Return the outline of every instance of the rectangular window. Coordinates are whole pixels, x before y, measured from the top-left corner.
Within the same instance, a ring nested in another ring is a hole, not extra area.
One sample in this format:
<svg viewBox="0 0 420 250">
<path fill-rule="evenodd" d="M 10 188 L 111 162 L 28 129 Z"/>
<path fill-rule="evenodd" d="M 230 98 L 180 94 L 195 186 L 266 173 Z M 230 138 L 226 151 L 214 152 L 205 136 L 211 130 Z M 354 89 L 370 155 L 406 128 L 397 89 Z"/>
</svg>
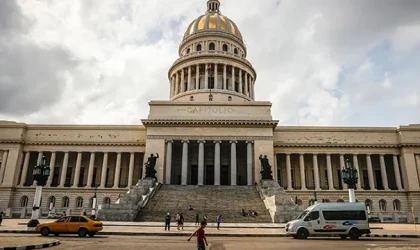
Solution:
<svg viewBox="0 0 420 250">
<path fill-rule="evenodd" d="M 310 220 L 318 220 L 319 218 L 319 211 L 314 211 L 310 213 Z"/>
<path fill-rule="evenodd" d="M 54 172 L 54 174 L 52 182 L 52 186 L 56 187 L 57 186 L 59 185 L 60 173 L 60 167 L 55 167 Z"/>
<path fill-rule="evenodd" d="M 95 167 L 93 172 L 92 185 L 94 187 L 96 187 L 96 182 L 97 172 L 97 168 Z"/>
<path fill-rule="evenodd" d="M 357 211 L 322 211 L 323 216 L 325 220 L 366 220 L 366 215 L 365 211 L 361 210 Z"/>
<path fill-rule="evenodd" d="M 108 183 L 109 177 L 110 168 L 107 168 L 106 173 L 105 186 L 108 187 Z"/>
<path fill-rule="evenodd" d="M 68 167 L 67 170 L 65 183 L 65 187 L 70 187 L 71 185 L 72 169 L 72 167 Z"/>
</svg>

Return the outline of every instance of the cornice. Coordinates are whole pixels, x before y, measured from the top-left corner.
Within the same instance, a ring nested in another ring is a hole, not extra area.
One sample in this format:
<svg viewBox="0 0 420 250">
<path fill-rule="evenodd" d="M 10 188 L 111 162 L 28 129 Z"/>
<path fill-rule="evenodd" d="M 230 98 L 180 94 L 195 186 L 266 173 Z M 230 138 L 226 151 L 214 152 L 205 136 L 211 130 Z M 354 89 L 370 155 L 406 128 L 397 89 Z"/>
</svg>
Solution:
<svg viewBox="0 0 420 250">
<path fill-rule="evenodd" d="M 274 132 L 370 132 L 391 133 L 396 133 L 398 128 L 394 127 L 325 127 L 319 126 L 321 127 L 309 126 L 277 126 Z"/>
<path fill-rule="evenodd" d="M 0 140 L 0 144 L 21 144 L 25 142 L 21 140 Z"/>
<path fill-rule="evenodd" d="M 145 126 L 144 128 L 141 124 L 137 125 L 50 125 L 37 124 L 33 125 L 27 125 L 27 129 L 29 130 L 34 129 L 39 129 L 60 130 L 94 130 L 98 131 L 105 130 L 116 130 L 137 131 L 145 131 Z"/>
<path fill-rule="evenodd" d="M 260 127 L 270 127 L 275 128 L 279 121 L 275 120 L 187 120 L 165 119 L 145 119 L 140 121 L 147 127 L 158 126 L 236 126 L 251 127 L 255 126 Z"/>
<path fill-rule="evenodd" d="M 192 141 L 202 141 L 200 140 L 209 141 L 244 141 L 265 140 L 273 140 L 273 136 L 247 136 L 249 137 L 243 136 L 201 136 L 179 135 L 173 136 L 163 135 L 153 135 L 147 136 L 147 139 L 163 139 L 175 141 L 183 141 L 187 140 Z"/>
<path fill-rule="evenodd" d="M 274 142 L 274 147 L 287 147 L 291 148 L 302 147 L 317 147 L 319 148 L 323 147 L 330 148 L 397 148 L 404 147 L 404 145 L 398 144 L 341 144 L 321 143 L 284 143 Z"/>
<path fill-rule="evenodd" d="M 227 95 L 234 96 L 244 99 L 250 102 L 254 101 L 253 100 L 253 99 L 243 94 L 236 92 L 237 91 L 218 89 L 211 89 L 211 91 L 214 94 L 223 94 Z M 210 89 L 200 89 L 198 90 L 192 90 L 181 93 L 174 96 L 170 98 L 170 101 L 175 101 L 180 98 L 187 96 L 201 94 L 209 94 L 210 90 Z"/>
<path fill-rule="evenodd" d="M 62 146 L 145 146 L 147 142 L 143 141 L 138 142 L 89 142 L 18 142 L 25 145 L 33 145 Z M 0 140 L 0 144 L 3 143 Z"/>
</svg>

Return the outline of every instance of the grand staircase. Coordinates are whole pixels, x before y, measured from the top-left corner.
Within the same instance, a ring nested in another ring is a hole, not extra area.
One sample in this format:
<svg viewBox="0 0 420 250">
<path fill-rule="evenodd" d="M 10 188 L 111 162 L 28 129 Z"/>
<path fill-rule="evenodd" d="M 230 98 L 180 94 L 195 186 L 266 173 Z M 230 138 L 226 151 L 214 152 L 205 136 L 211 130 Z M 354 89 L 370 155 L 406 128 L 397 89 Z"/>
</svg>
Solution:
<svg viewBox="0 0 420 250">
<path fill-rule="evenodd" d="M 176 213 L 183 213 L 186 222 L 195 222 L 196 213 L 198 213 L 201 221 L 205 212 L 210 223 L 214 223 L 220 213 L 225 223 L 271 223 L 272 221 L 269 213 L 254 186 L 185 186 L 163 185 L 152 199 L 148 203 L 138 214 L 136 221 L 160 222 L 164 221 L 165 216 L 169 211 L 174 222 Z M 240 212 L 242 208 L 246 211 L 250 210 L 254 210 L 259 214 L 254 218 L 247 216 L 245 217 L 241 216 Z M 193 211 L 188 210 L 189 205 L 193 207 Z"/>
</svg>

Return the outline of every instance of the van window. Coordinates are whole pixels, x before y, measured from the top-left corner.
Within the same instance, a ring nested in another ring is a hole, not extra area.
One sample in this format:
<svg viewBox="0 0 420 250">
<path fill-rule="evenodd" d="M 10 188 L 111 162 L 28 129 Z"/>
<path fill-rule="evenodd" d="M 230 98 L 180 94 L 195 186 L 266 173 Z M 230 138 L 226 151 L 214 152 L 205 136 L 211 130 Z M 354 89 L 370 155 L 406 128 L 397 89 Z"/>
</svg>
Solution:
<svg viewBox="0 0 420 250">
<path fill-rule="evenodd" d="M 366 220 L 366 215 L 365 211 L 361 210 L 362 211 L 322 211 L 323 216 L 325 220 Z"/>
<path fill-rule="evenodd" d="M 310 211 L 306 210 L 304 211 L 299 215 L 297 219 L 303 219 L 309 212 Z"/>
<path fill-rule="evenodd" d="M 311 212 L 309 216 L 310 216 L 310 220 L 318 220 L 319 218 L 319 211 L 315 211 Z"/>
</svg>

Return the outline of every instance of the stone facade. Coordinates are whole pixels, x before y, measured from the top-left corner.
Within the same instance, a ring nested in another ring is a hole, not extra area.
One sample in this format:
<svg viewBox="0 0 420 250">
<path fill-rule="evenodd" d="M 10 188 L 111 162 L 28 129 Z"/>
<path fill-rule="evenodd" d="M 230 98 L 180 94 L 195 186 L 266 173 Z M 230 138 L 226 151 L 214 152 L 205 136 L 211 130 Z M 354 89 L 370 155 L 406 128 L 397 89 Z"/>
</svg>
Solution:
<svg viewBox="0 0 420 250">
<path fill-rule="evenodd" d="M 341 127 L 283 127 L 271 116 L 271 102 L 255 101 L 256 71 L 247 59 L 247 49 L 235 24 L 219 12 L 220 1 L 209 0 L 207 13 L 191 23 L 180 46 L 179 57 L 169 70 L 169 100 L 151 101 L 149 116 L 142 121 L 142 125 L 120 126 L 38 125 L 0 121 L 0 210 L 7 210 L 9 215 L 19 216 L 25 208 L 31 208 L 35 189 L 31 170 L 44 155 L 53 171 L 43 193 L 42 207 L 45 212 L 50 206 L 59 211 L 78 212 L 82 207 L 88 211 L 95 189 L 98 194 L 98 205 L 112 204 L 144 175 L 143 166 L 150 154 L 160 154 L 156 166 L 158 182 L 165 184 L 202 185 L 251 185 L 260 179 L 259 155 L 267 155 L 273 168 L 274 177 L 292 198 L 296 195 L 304 208 L 312 203 L 315 190 L 319 200 L 347 201 L 347 192 L 338 173 L 347 158 L 359 171 L 360 179 L 355 198 L 369 204 L 372 214 L 381 216 L 386 221 L 412 220 L 411 207 L 420 208 L 420 124 L 387 128 Z"/>
</svg>

